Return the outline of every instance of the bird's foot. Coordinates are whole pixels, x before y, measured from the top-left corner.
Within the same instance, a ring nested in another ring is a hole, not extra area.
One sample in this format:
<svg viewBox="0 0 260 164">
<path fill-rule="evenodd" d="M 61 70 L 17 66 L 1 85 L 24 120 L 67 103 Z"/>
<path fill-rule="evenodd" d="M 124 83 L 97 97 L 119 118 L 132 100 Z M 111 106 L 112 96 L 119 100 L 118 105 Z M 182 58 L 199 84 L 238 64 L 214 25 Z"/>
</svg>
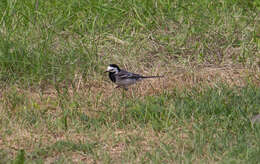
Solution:
<svg viewBox="0 0 260 164">
<path fill-rule="evenodd" d="M 122 88 L 127 91 L 128 89 L 128 88 L 120 86 L 116 86 L 115 89 Z"/>
</svg>

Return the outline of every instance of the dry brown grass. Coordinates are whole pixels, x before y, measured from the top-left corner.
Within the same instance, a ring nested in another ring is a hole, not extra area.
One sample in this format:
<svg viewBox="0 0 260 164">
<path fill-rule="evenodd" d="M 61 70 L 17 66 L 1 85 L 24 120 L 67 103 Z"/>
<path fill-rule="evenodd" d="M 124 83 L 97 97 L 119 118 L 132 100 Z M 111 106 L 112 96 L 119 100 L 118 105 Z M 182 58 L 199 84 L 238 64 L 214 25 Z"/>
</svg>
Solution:
<svg viewBox="0 0 260 164">
<path fill-rule="evenodd" d="M 169 137 L 172 133 L 156 133 L 148 127 L 145 131 L 143 128 L 129 129 L 114 129 L 112 135 L 110 129 L 99 129 L 94 136 L 77 132 L 73 130 L 65 131 L 60 127 L 53 131 L 44 126 L 40 128 L 36 128 L 25 126 L 18 120 L 18 122 L 10 121 L 7 128 L 13 133 L 0 137 L 0 148 L 8 150 L 10 158 L 16 156 L 18 150 L 23 149 L 28 153 L 34 152 L 35 148 L 39 147 L 38 143 L 52 145 L 59 141 L 69 140 L 75 143 L 83 143 L 87 140 L 92 142 L 103 143 L 103 147 L 99 145 L 97 153 L 101 154 L 107 152 L 112 160 L 119 160 L 123 154 L 131 149 L 134 144 L 140 151 L 138 158 L 142 157 L 147 152 L 156 147 L 160 147 L 161 143 L 174 146 L 179 151 L 187 149 L 190 145 L 183 145 Z M 131 98 L 135 97 L 142 98 L 148 95 L 155 95 L 172 90 L 175 88 L 182 89 L 188 89 L 194 87 L 198 87 L 202 89 L 206 86 L 214 86 L 219 83 L 225 83 L 231 86 L 244 86 L 249 82 L 254 83 L 260 87 L 259 73 L 245 68 L 239 67 L 235 68 L 230 66 L 221 67 L 209 66 L 184 67 L 180 66 L 175 66 L 170 68 L 160 67 L 156 69 L 151 73 L 147 72 L 143 69 L 141 73 L 147 75 L 153 74 L 158 75 L 162 72 L 166 72 L 164 78 L 146 80 L 135 85 L 126 93 L 127 97 Z M 69 86 L 68 97 L 73 101 L 74 96 L 79 95 L 82 100 L 87 99 L 92 104 L 81 106 L 81 111 L 92 118 L 99 114 L 95 113 L 105 109 L 103 103 L 109 101 L 111 106 L 116 110 L 121 101 L 113 95 L 118 93 L 121 96 L 122 89 L 114 89 L 115 86 L 108 79 L 107 74 L 99 80 L 94 80 L 84 83 L 81 77 L 76 81 L 76 89 Z M 63 111 L 59 103 L 59 95 L 54 87 L 49 87 L 40 93 L 36 91 L 20 89 L 17 85 L 16 92 L 25 97 L 25 104 L 37 104 L 38 110 L 45 110 L 50 114 L 54 116 L 52 121 L 54 122 L 63 115 Z M 68 152 L 63 155 L 68 155 L 77 162 L 84 161 L 92 163 L 97 160 L 91 155 L 83 154 L 80 152 Z M 1 105 L 1 115 L 7 116 L 5 109 L 10 108 L 10 103 L 6 97 L 12 88 L 4 91 L 1 98 L 4 103 Z M 179 127 L 173 133 L 184 140 L 188 135 L 184 132 L 187 131 L 192 131 L 192 127 L 188 130 Z M 51 163 L 57 159 L 54 154 L 46 158 L 46 163 Z M 138 136 L 142 138 L 137 142 L 130 144 L 131 138 Z M 12 109 L 12 111 L 18 112 L 22 110 L 20 105 L 17 109 Z M 6 128 L 4 128 L 0 131 L 3 133 Z M 136 161 L 141 161 L 141 159 L 136 159 Z M 113 96 L 113 101 L 110 100 Z M 71 120 L 69 119 L 69 125 Z"/>
<path fill-rule="evenodd" d="M 249 82 L 260 86 L 260 72 L 240 66 L 233 67 L 231 66 L 203 66 L 199 65 L 195 66 L 191 66 L 175 65 L 176 66 L 164 67 L 157 67 L 152 72 L 142 69 L 139 71 L 135 70 L 132 72 L 137 72 L 146 75 L 164 75 L 163 78 L 150 79 L 144 80 L 130 87 L 126 94 L 131 97 L 137 97 L 141 98 L 148 95 L 154 95 L 173 90 L 174 88 L 181 89 L 188 89 L 194 87 L 202 88 L 206 86 L 214 86 L 219 83 L 224 83 L 231 86 L 245 86 Z M 68 97 L 73 97 L 76 95 L 80 95 L 84 99 L 88 99 L 93 107 L 102 107 L 102 102 L 104 102 L 115 94 L 121 95 L 123 89 L 115 89 L 115 85 L 110 81 L 106 74 L 102 74 L 98 79 L 91 79 L 83 81 L 81 76 L 79 75 L 75 78 L 74 83 L 75 89 L 70 84 L 65 86 L 68 90 Z M 47 108 L 54 111 L 59 110 L 57 102 L 59 95 L 55 87 L 51 86 L 45 87 L 44 90 L 25 90 L 21 88 L 12 86 L 12 88 L 3 90 L 1 96 L 5 105 L 10 109 L 10 103 L 6 97 L 13 88 L 28 101 L 37 103 L 43 108 Z M 61 85 L 60 91 L 62 95 L 63 89 Z M 114 99 L 115 105 L 119 102 Z"/>
</svg>

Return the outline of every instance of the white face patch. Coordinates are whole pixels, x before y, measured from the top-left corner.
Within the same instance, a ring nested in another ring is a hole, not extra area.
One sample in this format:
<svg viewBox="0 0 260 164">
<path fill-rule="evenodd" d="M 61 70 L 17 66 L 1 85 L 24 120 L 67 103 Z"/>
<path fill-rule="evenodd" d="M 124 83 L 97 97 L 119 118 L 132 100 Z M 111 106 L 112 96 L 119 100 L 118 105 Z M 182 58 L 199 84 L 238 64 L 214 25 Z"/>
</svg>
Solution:
<svg viewBox="0 0 260 164">
<path fill-rule="evenodd" d="M 113 72 L 118 73 L 118 69 L 114 67 L 108 66 L 107 69 L 108 72 Z"/>
<path fill-rule="evenodd" d="M 113 67 L 109 66 L 107 67 L 107 71 L 110 71 L 114 69 Z"/>
</svg>

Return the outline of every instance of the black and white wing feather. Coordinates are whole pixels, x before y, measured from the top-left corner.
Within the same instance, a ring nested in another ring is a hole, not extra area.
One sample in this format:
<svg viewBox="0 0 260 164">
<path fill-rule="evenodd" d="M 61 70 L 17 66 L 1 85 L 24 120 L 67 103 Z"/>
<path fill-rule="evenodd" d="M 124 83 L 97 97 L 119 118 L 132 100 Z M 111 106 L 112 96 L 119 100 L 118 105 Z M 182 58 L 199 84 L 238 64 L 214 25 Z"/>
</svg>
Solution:
<svg viewBox="0 0 260 164">
<path fill-rule="evenodd" d="M 144 77 L 138 74 L 133 73 L 125 71 L 126 70 L 121 70 L 117 75 L 119 79 L 123 80 L 128 79 L 138 80 L 142 78 L 144 78 Z"/>
</svg>

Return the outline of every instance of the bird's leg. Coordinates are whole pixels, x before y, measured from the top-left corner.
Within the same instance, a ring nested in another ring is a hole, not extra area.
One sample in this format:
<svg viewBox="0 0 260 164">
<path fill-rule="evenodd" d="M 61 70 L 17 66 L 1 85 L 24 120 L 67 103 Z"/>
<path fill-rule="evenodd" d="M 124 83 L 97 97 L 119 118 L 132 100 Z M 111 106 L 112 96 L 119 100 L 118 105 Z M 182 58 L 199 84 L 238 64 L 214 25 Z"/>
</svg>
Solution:
<svg viewBox="0 0 260 164">
<path fill-rule="evenodd" d="M 128 88 L 120 86 L 116 86 L 115 89 L 120 88 L 122 87 L 126 92 L 128 90 Z"/>
</svg>

